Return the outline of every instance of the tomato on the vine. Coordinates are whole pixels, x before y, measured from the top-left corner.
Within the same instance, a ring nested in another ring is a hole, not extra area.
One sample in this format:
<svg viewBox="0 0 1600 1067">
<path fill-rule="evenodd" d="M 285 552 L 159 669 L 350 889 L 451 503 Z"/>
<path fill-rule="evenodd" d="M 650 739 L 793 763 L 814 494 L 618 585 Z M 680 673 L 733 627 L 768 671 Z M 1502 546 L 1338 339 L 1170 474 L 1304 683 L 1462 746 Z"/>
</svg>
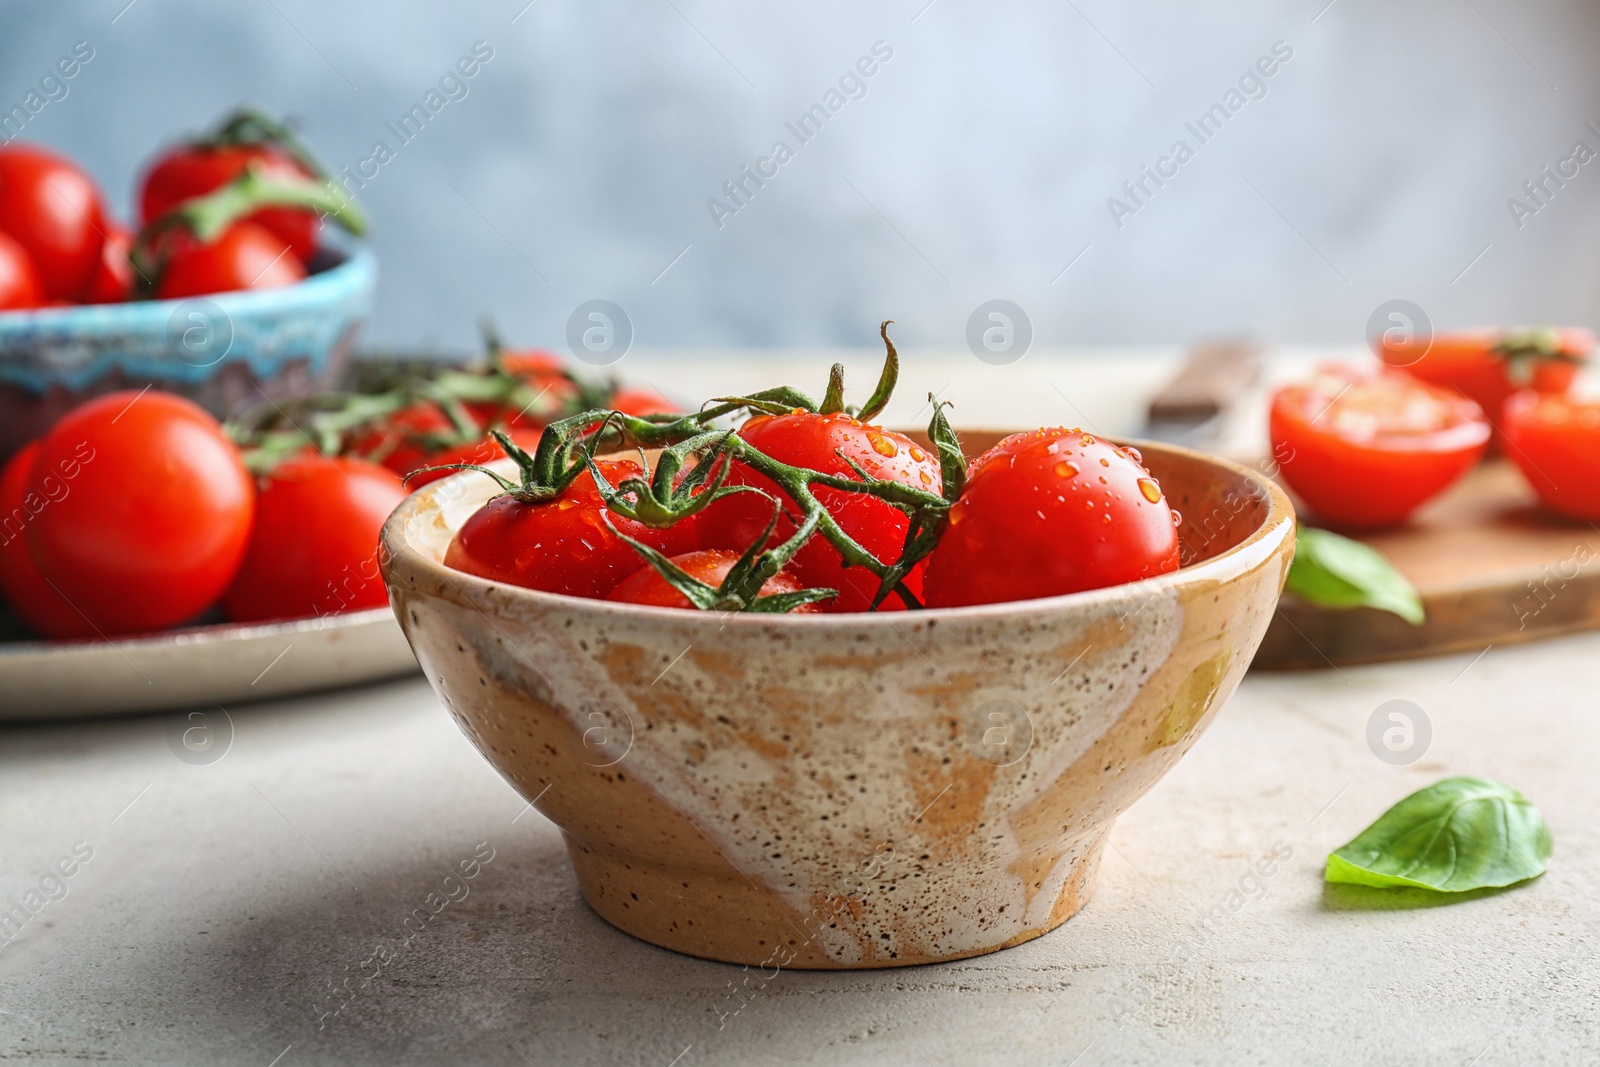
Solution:
<svg viewBox="0 0 1600 1067">
<path fill-rule="evenodd" d="M 0 146 L 0 232 L 6 233 L 27 251 L 38 273 L 46 299 L 75 301 L 84 294 L 99 261 L 105 226 L 102 198 L 90 177 L 69 160 L 35 147 L 13 144 Z"/>
<path fill-rule="evenodd" d="M 605 599 L 615 602 L 693 610 L 693 605 L 685 595 L 666 581 L 653 567 L 647 566 L 621 582 Z M 714 588 L 720 586 L 740 557 L 740 553 L 724 549 L 706 549 L 674 556 L 669 560 L 690 576 Z M 780 570 L 763 584 L 760 593 L 762 597 L 797 592 L 805 587 L 785 570 Z M 807 603 L 792 609 L 790 614 L 815 613 L 821 610 L 817 603 Z"/>
<path fill-rule="evenodd" d="M 1492 423 L 1499 424 L 1504 403 L 1515 392 L 1524 388 L 1555 394 L 1568 392 L 1581 366 L 1596 346 L 1595 335 L 1587 329 L 1513 330 L 1488 329 L 1435 335 L 1425 345 L 1412 339 L 1383 337 L 1376 353 L 1388 365 L 1429 383 L 1449 388 L 1474 401 Z"/>
<path fill-rule="evenodd" d="M 1545 506 L 1559 514 L 1590 522 L 1600 522 L 1600 400 L 1546 395 L 1528 390 L 1514 395 L 1505 405 L 1503 429 L 1510 447 L 1508 452 Z"/>
<path fill-rule="evenodd" d="M 214 418 L 186 399 L 168 393 L 124 391 L 96 397 L 69 413 L 41 440 L 27 492 L 49 494 L 45 478 L 59 473 L 61 486 L 28 527 L 28 546 L 43 576 L 106 635 L 159 629 L 188 621 L 216 600 L 232 579 L 245 552 L 254 512 L 254 487 L 236 449 Z"/>
<path fill-rule="evenodd" d="M 447 566 L 488 579 L 548 592 L 600 599 L 647 564 L 634 548 L 617 536 L 618 531 L 671 557 L 702 548 L 697 514 L 660 530 L 608 512 L 590 472 L 585 470 L 555 500 L 527 504 L 508 494 L 493 499 L 466 521 L 450 543 L 444 561 Z M 633 461 L 599 461 L 597 465 L 613 487 L 626 478 L 642 476 L 642 467 Z"/>
<path fill-rule="evenodd" d="M 264 477 L 258 499 L 256 518 L 245 557 L 223 599 L 224 612 L 236 621 L 322 616 L 386 605 L 388 596 L 376 562 L 382 523 L 407 495 L 399 477 L 391 471 L 363 460 L 306 453 L 281 462 Z"/>
<path fill-rule="evenodd" d="M 773 460 L 830 474 L 857 477 L 844 457 L 854 461 L 871 476 L 938 494 L 942 481 L 937 458 L 901 434 L 865 423 L 845 413 L 819 414 L 798 410 L 782 415 L 756 415 L 738 430 L 743 439 Z M 843 490 L 814 485 L 812 493 L 845 532 L 878 560 L 891 565 L 901 555 L 910 521 L 906 514 L 883 500 Z M 837 549 L 821 535 L 816 535 L 797 552 L 787 569 L 807 587 L 839 589 L 839 597 L 822 604 L 825 612 L 868 611 L 880 585 L 879 578 L 864 567 L 847 567 Z M 741 550 L 760 537 L 772 515 L 771 501 L 755 493 L 739 493 L 714 504 L 704 513 L 707 545 Z M 788 499 L 766 476 L 736 462 L 727 483 L 753 485 L 778 499 Z M 771 543 L 787 539 L 796 529 L 788 514 L 780 518 Z M 903 582 L 914 595 L 920 595 L 922 573 L 917 568 Z M 905 606 L 893 592 L 880 605 L 880 610 L 897 610 Z"/>
<path fill-rule="evenodd" d="M 32 260 L 22 245 L 4 233 L 0 231 L 0 310 L 17 310 L 34 308 L 42 305 L 45 300 L 42 284 Z"/>
<path fill-rule="evenodd" d="M 1374 373 L 1330 366 L 1308 381 L 1283 387 L 1271 398 L 1269 427 L 1274 456 L 1278 458 L 1283 479 L 1323 520 L 1349 527 L 1379 527 L 1400 523 L 1422 504 L 1447 489 L 1469 471 L 1485 453 L 1490 437 L 1490 425 L 1475 402 L 1399 372 Z"/>
<path fill-rule="evenodd" d="M 449 470 L 431 470 L 427 468 L 455 464 L 485 465 L 507 458 L 507 454 L 497 441 L 489 436 L 477 441 L 453 446 L 428 454 L 418 467 L 406 472 L 406 484 L 413 490 L 457 472 Z M 506 432 L 513 442 L 530 453 L 537 448 L 541 434 L 539 430 L 513 429 Z"/>
<path fill-rule="evenodd" d="M 457 433 L 456 427 L 442 408 L 430 401 L 417 401 L 352 435 L 343 451 L 375 462 L 403 476 L 430 464 L 437 450 L 428 443 L 431 438 L 446 438 Z"/>
<path fill-rule="evenodd" d="M 191 235 L 182 235 L 165 266 L 155 293 L 159 299 L 175 299 L 241 290 L 275 288 L 294 284 L 306 278 L 306 269 L 284 242 L 271 231 L 253 222 L 241 221 L 232 224 L 212 241 L 203 242 Z"/>
<path fill-rule="evenodd" d="M 30 555 L 25 534 L 33 518 L 51 504 L 52 498 L 71 490 L 71 486 L 62 480 L 62 471 L 47 472 L 40 480 L 45 493 L 30 492 L 28 488 L 40 447 L 35 440 L 14 454 L 0 474 L 0 591 L 18 615 L 36 632 L 49 638 L 76 638 L 93 636 L 96 631 L 84 615 L 73 608 L 39 572 Z"/>
<path fill-rule="evenodd" d="M 1150 578 L 1179 568 L 1176 517 L 1138 453 L 1077 429 L 1049 428 L 1008 436 L 971 464 L 963 491 L 949 512 L 948 525 L 928 562 L 924 585 L 928 607 L 955 607 L 1048 597 Z"/>
<path fill-rule="evenodd" d="M 248 167 L 254 167 L 263 177 L 290 181 L 310 179 L 316 176 L 288 151 L 272 143 L 208 146 L 200 143 L 177 146 L 158 159 L 145 176 L 140 193 L 140 216 L 145 226 L 190 200 L 214 191 L 234 180 Z M 302 265 L 311 259 L 317 248 L 317 218 L 314 212 L 301 208 L 277 206 L 261 208 L 244 218 L 268 230 L 289 247 Z"/>
</svg>

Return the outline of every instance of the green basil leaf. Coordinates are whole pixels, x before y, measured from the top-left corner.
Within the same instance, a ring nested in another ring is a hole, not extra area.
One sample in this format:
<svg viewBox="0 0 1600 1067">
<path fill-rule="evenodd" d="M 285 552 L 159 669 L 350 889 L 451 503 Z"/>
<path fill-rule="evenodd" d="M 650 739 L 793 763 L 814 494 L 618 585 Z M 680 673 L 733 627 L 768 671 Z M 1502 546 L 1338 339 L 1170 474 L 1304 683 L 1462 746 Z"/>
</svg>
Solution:
<svg viewBox="0 0 1600 1067">
<path fill-rule="evenodd" d="M 1341 609 L 1364 606 L 1392 613 L 1415 625 L 1421 625 L 1426 617 L 1420 596 L 1408 580 L 1378 551 L 1363 543 L 1320 529 L 1301 527 L 1297 535 L 1296 551 L 1286 582 L 1286 590 L 1311 603 Z"/>
<path fill-rule="evenodd" d="M 1497 781 L 1472 777 L 1446 778 L 1401 800 L 1363 832 L 1328 856 L 1325 881 L 1377 887 L 1413 887 L 1448 892 L 1507 886 L 1543 874 L 1552 848 L 1551 834 L 1540 812 L 1517 791 Z"/>
</svg>

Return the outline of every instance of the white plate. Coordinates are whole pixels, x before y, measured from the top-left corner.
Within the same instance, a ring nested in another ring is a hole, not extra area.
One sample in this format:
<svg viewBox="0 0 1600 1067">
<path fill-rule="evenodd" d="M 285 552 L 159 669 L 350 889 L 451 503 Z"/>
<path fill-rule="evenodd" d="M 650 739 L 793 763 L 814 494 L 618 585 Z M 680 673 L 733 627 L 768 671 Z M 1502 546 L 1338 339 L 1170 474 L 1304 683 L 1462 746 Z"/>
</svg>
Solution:
<svg viewBox="0 0 1600 1067">
<path fill-rule="evenodd" d="M 417 662 L 389 608 L 385 607 L 322 618 L 262 624 L 222 624 L 116 641 L 0 642 L 0 720 L 54 719 L 205 707 L 227 708 L 234 704 L 374 681 L 417 671 Z"/>
</svg>

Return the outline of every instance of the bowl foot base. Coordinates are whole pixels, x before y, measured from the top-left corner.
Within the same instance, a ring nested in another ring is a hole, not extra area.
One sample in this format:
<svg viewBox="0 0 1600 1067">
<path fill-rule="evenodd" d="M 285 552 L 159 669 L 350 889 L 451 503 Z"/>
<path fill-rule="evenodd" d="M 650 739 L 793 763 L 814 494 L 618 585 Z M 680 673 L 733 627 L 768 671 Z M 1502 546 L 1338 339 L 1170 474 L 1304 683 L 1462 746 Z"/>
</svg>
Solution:
<svg viewBox="0 0 1600 1067">
<path fill-rule="evenodd" d="M 894 914 L 892 922 L 880 924 L 862 896 L 813 895 L 805 907 L 734 870 L 668 869 L 621 860 L 567 836 L 568 848 L 583 897 L 600 917 L 624 932 L 657 946 L 698 957 L 775 972 L 784 969 L 869 969 L 943 962 L 982 955 L 1029 941 L 1067 922 L 1092 896 L 1105 838 L 1104 830 L 1038 865 L 1044 869 L 1026 906 L 998 908 L 999 914 L 978 918 L 958 913 L 976 894 L 970 891 L 984 880 L 958 871 L 947 876 L 955 899 L 949 909 L 910 922 Z M 1015 893 L 1018 878 L 1010 869 L 995 878 Z M 882 893 L 882 886 L 870 886 L 864 893 Z"/>
</svg>

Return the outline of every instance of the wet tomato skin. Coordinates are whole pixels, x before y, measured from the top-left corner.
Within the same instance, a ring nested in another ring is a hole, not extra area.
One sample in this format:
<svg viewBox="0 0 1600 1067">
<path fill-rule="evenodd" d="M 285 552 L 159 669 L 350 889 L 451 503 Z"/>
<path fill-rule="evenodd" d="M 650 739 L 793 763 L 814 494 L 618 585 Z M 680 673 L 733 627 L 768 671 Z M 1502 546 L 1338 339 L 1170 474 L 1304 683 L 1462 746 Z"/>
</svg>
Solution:
<svg viewBox="0 0 1600 1067">
<path fill-rule="evenodd" d="M 33 517 L 49 505 L 53 492 L 42 495 L 27 491 L 40 448 L 35 440 L 14 454 L 0 474 L 0 591 L 16 613 L 35 631 L 43 636 L 58 639 L 92 637 L 95 633 L 93 625 L 67 602 L 39 572 L 27 548 L 26 530 Z M 50 472 L 51 488 L 60 483 L 60 472 Z"/>
<path fill-rule="evenodd" d="M 643 569 L 621 582 L 605 599 L 615 602 L 694 610 L 694 606 L 681 592 L 674 588 L 647 564 Z M 739 558 L 740 553 L 723 549 L 707 549 L 675 556 L 671 561 L 691 576 L 713 587 L 719 586 Z M 781 569 L 762 586 L 761 596 L 799 592 L 803 587 L 799 581 Z M 791 614 L 820 612 L 819 604 L 812 603 L 797 607 Z"/>
<path fill-rule="evenodd" d="M 972 464 L 961 496 L 951 509 L 946 530 L 928 562 L 924 585 L 927 607 L 953 607 L 1036 599 L 1142 580 L 1178 569 L 1179 544 L 1174 516 L 1157 483 L 1134 452 L 1077 429 L 1049 428 L 1014 435 L 1001 441 Z"/>
<path fill-rule="evenodd" d="M 841 452 L 873 476 L 939 494 L 942 481 L 937 458 L 901 434 L 863 423 L 843 412 L 825 415 L 797 411 L 782 415 L 759 415 L 745 422 L 738 434 L 766 455 L 781 462 L 838 475 L 856 477 Z M 879 560 L 891 564 L 902 552 L 909 520 L 905 513 L 878 498 L 815 485 L 812 492 L 845 532 Z M 868 611 L 879 586 L 879 578 L 863 567 L 846 567 L 838 551 L 820 533 L 803 546 L 786 568 L 807 587 L 835 588 L 841 595 L 821 605 L 824 612 Z M 755 493 L 742 493 L 718 502 L 705 512 L 708 545 L 741 550 L 760 537 L 772 515 L 772 503 Z M 752 485 L 786 502 L 786 514 L 781 517 L 771 543 L 777 543 L 794 532 L 793 505 L 769 479 L 745 465 L 735 464 L 727 483 Z M 922 574 L 920 568 L 905 578 L 906 587 L 920 597 Z M 903 602 L 891 592 L 879 610 L 902 610 Z"/>
<path fill-rule="evenodd" d="M 1532 390 L 1516 394 L 1505 403 L 1503 427 L 1509 446 L 1508 455 L 1516 463 L 1544 506 L 1564 516 L 1592 523 L 1600 522 L 1600 400 L 1544 395 Z"/>
<path fill-rule="evenodd" d="M 28 527 L 28 547 L 41 573 L 106 636 L 160 629 L 188 621 L 216 601 L 232 579 L 245 553 L 255 509 L 255 489 L 236 449 L 214 418 L 185 398 L 152 390 L 141 393 L 132 390 L 102 395 L 74 409 L 43 437 L 27 491 L 47 495 L 53 491 L 45 479 L 59 473 L 63 485 Z"/>
<path fill-rule="evenodd" d="M 1320 520 L 1346 528 L 1376 528 L 1403 523 L 1416 509 L 1454 484 L 1480 460 L 1490 442 L 1490 426 L 1475 402 L 1400 372 L 1377 373 L 1330 366 L 1306 381 L 1285 386 L 1272 396 L 1268 428 L 1282 478 Z"/>
<path fill-rule="evenodd" d="M 400 479 L 394 472 L 363 460 L 308 452 L 280 463 L 263 479 L 247 554 L 223 599 L 224 611 L 236 622 L 315 617 L 386 606 L 388 596 L 377 565 L 379 533 L 385 520 L 407 495 Z"/>
<path fill-rule="evenodd" d="M 623 581 L 647 565 L 642 556 L 607 526 L 607 519 L 621 532 L 671 557 L 701 548 L 697 516 L 681 521 L 665 529 L 655 529 L 607 511 L 590 473 L 585 470 L 557 499 L 531 505 L 506 494 L 491 500 L 467 520 L 452 540 L 443 562 L 449 567 L 491 580 L 543 591 L 596 599 L 604 597 Z M 613 487 L 625 478 L 643 475 L 636 462 L 600 460 L 597 465 Z"/>
</svg>

